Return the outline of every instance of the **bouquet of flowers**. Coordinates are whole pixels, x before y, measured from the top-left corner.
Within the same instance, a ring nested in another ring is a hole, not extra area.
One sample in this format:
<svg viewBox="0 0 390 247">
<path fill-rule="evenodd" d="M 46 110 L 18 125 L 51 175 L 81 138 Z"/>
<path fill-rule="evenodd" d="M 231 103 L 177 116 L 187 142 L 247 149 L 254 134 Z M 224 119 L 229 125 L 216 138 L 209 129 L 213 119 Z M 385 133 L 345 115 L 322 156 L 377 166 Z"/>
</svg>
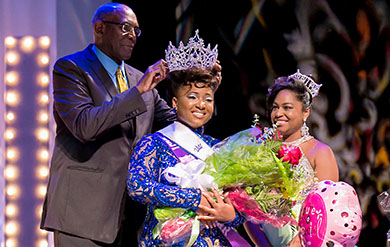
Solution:
<svg viewBox="0 0 390 247">
<path fill-rule="evenodd" d="M 281 227 L 288 223 L 295 225 L 297 224 L 296 217 L 291 209 L 296 201 L 301 200 L 301 192 L 306 185 L 306 177 L 299 164 L 299 160 L 302 155 L 301 150 L 297 147 L 287 146 L 283 145 L 281 140 L 276 134 L 276 126 L 263 132 L 260 128 L 256 127 L 238 133 L 226 139 L 214 147 L 215 152 L 206 159 L 206 167 L 204 172 L 214 177 L 214 182 L 218 185 L 219 189 L 230 191 L 229 196 L 236 209 L 250 221 L 256 223 L 265 223 L 272 224 L 277 227 Z"/>
<path fill-rule="evenodd" d="M 281 227 L 288 223 L 297 225 L 297 215 L 291 210 L 296 201 L 302 200 L 301 194 L 307 183 L 305 174 L 298 164 L 302 154 L 299 148 L 290 146 L 285 146 L 277 135 L 276 126 L 263 130 L 255 126 L 227 138 L 213 147 L 213 152 L 205 161 L 205 166 L 201 175 L 207 175 L 213 177 L 213 184 L 217 185 L 218 189 L 227 192 L 235 208 L 248 220 L 255 223 L 265 223 L 272 224 L 277 227 Z M 155 229 L 155 237 L 159 236 L 165 242 L 172 242 L 178 239 L 182 240 L 181 236 L 189 236 L 194 224 L 199 224 L 194 217 L 184 217 L 192 214 L 184 209 L 176 216 L 174 208 L 163 208 L 165 213 L 171 216 L 168 220 L 156 216 L 160 223 Z M 167 225 L 166 232 L 162 230 Z M 157 211 L 162 209 L 155 209 L 155 216 Z M 186 226 L 181 228 L 182 224 Z"/>
</svg>

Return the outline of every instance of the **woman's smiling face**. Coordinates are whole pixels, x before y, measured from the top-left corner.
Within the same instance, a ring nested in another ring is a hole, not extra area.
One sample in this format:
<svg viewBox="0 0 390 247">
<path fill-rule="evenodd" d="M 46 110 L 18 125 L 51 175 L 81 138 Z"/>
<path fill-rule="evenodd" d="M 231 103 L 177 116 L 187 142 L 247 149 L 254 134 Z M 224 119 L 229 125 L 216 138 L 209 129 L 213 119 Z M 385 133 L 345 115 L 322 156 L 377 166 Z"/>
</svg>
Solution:
<svg viewBox="0 0 390 247">
<path fill-rule="evenodd" d="M 177 92 L 177 96 L 173 97 L 172 102 L 173 107 L 177 109 L 177 117 L 180 122 L 184 123 L 190 127 L 195 129 L 201 127 L 207 123 L 211 119 L 214 109 L 214 93 L 211 88 L 206 86 L 202 83 L 191 83 L 188 85 L 180 87 Z M 204 85 L 202 87 L 198 85 Z"/>
<path fill-rule="evenodd" d="M 303 120 L 309 116 L 310 111 L 309 109 L 303 110 L 303 103 L 298 100 L 294 92 L 288 89 L 284 89 L 279 92 L 275 98 L 272 106 L 271 113 L 271 118 L 272 122 L 278 124 L 278 130 L 282 135 L 284 140 L 289 139 L 295 140 L 301 137 L 300 131 L 303 124 Z"/>
</svg>

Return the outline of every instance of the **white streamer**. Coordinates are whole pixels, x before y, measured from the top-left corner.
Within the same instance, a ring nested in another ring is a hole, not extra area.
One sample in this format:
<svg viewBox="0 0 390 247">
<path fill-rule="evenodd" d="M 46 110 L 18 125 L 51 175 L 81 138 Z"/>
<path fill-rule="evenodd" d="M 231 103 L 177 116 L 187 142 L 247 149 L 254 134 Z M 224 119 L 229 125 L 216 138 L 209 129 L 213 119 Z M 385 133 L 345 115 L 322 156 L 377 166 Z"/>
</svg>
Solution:
<svg viewBox="0 0 390 247">
<path fill-rule="evenodd" d="M 183 188 L 198 188 L 202 190 L 206 190 L 209 188 L 213 188 L 217 189 L 218 187 L 214 182 L 214 177 L 207 174 L 201 174 L 205 167 L 205 162 L 201 160 L 197 159 L 185 164 L 183 163 L 178 163 L 173 167 L 169 167 L 164 170 L 163 174 L 168 181 L 177 185 Z"/>
</svg>

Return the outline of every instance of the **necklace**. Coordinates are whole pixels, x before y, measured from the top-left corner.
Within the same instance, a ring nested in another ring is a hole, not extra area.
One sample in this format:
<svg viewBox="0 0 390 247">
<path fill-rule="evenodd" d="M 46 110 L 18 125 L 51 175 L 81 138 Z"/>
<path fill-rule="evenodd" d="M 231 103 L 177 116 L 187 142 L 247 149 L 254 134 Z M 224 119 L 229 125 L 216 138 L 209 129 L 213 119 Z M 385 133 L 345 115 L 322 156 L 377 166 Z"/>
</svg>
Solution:
<svg viewBox="0 0 390 247">
<path fill-rule="evenodd" d="M 284 145 L 291 146 L 298 146 L 303 143 L 307 141 L 312 139 L 314 137 L 310 135 L 306 135 L 296 140 L 289 142 L 283 142 Z"/>
</svg>

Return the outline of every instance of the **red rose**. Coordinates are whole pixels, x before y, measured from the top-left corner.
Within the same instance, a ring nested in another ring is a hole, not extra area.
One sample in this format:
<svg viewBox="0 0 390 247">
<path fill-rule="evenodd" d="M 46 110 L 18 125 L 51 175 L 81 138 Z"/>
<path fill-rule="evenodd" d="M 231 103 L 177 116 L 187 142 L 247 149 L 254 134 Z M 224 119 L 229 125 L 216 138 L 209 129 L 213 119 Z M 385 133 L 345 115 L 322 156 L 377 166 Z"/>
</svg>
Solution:
<svg viewBox="0 0 390 247">
<path fill-rule="evenodd" d="M 172 243 L 174 241 L 179 241 L 183 239 L 186 236 L 191 233 L 192 226 L 193 220 L 194 222 L 194 217 L 191 218 L 187 220 L 184 220 L 179 217 L 173 219 L 168 221 L 163 227 L 161 231 L 161 238 L 164 242 L 168 243 Z"/>
<path fill-rule="evenodd" d="M 286 162 L 288 162 L 293 165 L 298 165 L 299 163 L 299 161 L 302 156 L 302 155 L 301 151 L 299 147 L 291 147 L 293 146 L 288 147 L 284 145 L 283 147 L 282 145 L 278 152 L 278 157 L 281 158 L 283 157 L 283 161 Z"/>
<path fill-rule="evenodd" d="M 278 152 L 278 158 L 281 158 L 285 156 L 285 155 L 288 151 L 288 150 L 287 146 L 281 146 Z"/>
</svg>

